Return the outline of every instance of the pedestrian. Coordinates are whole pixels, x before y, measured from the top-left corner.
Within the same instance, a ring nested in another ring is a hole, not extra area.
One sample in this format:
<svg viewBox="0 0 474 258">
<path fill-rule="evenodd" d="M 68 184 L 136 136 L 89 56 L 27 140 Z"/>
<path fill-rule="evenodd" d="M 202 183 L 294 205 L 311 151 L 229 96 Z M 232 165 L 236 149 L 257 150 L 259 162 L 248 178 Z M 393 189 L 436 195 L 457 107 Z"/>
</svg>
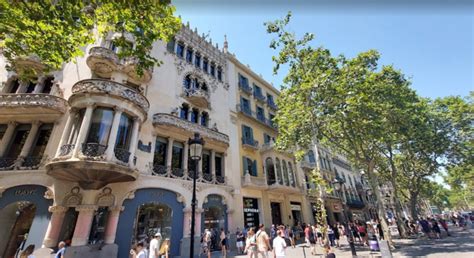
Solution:
<svg viewBox="0 0 474 258">
<path fill-rule="evenodd" d="M 328 225 L 328 227 L 327 232 L 331 247 L 332 246 L 336 245 L 335 244 L 335 236 L 334 231 L 332 226 Z"/>
<path fill-rule="evenodd" d="M 150 242 L 149 254 L 149 258 L 158 258 L 159 256 L 159 251 L 161 243 L 162 236 L 161 233 L 157 232 L 156 232 L 153 237 L 153 238 Z"/>
<path fill-rule="evenodd" d="M 265 231 L 264 224 L 260 224 L 259 226 L 259 230 L 257 231 L 256 236 L 257 250 L 259 255 L 262 254 L 260 255 L 264 258 L 269 258 L 268 253 L 268 251 L 271 251 L 271 248 L 270 239 L 268 235 Z"/>
<path fill-rule="evenodd" d="M 226 257 L 227 253 L 227 239 L 226 234 L 223 227 L 222 229 L 221 227 L 220 238 L 220 242 L 222 257 Z"/>
<path fill-rule="evenodd" d="M 324 247 L 324 251 L 325 255 L 326 258 L 336 258 L 336 256 L 333 251 L 331 247 L 330 246 L 326 244 Z"/>
<path fill-rule="evenodd" d="M 237 228 L 236 235 L 236 242 L 237 250 L 239 254 L 243 254 L 244 253 L 245 243 L 245 238 L 243 232 L 238 229 L 240 228 Z"/>
<path fill-rule="evenodd" d="M 448 230 L 448 226 L 446 221 L 443 219 L 441 219 L 440 222 L 441 225 L 447 234 L 447 236 L 450 236 L 450 234 Z"/>
<path fill-rule="evenodd" d="M 22 251 L 19 257 L 22 258 L 34 258 L 33 254 L 35 247 L 35 245 L 31 244 L 33 245 L 29 245 L 26 249 Z"/>
<path fill-rule="evenodd" d="M 270 231 L 270 237 L 272 242 L 273 240 L 276 236 L 276 232 L 277 230 L 274 224 L 272 224 Z"/>
<path fill-rule="evenodd" d="M 310 251 L 312 255 L 316 255 L 316 251 L 317 235 L 316 237 L 314 226 L 313 227 L 308 224 L 307 228 L 308 230 L 308 237 L 307 235 L 308 240 L 307 243 L 309 243 L 310 247 Z"/>
<path fill-rule="evenodd" d="M 432 221 L 432 229 L 437 239 L 440 239 L 441 237 L 441 231 L 439 226 L 436 220 L 434 218 Z"/>
<path fill-rule="evenodd" d="M 322 247 L 323 244 L 323 238 L 322 229 L 321 231 L 322 226 L 320 225 L 315 224 L 314 227 L 315 232 L 316 232 L 315 236 L 316 242 L 317 240 Z"/>
<path fill-rule="evenodd" d="M 55 258 L 64 258 L 64 254 L 66 249 L 66 243 L 63 241 L 62 241 L 58 243 L 58 251 L 55 256 Z"/>
<path fill-rule="evenodd" d="M 288 229 L 288 233 L 290 241 L 292 248 L 295 248 L 295 235 L 293 230 L 290 226 Z"/>
<path fill-rule="evenodd" d="M 336 247 L 339 248 L 340 246 L 340 233 L 339 229 L 337 225 L 334 225 L 333 229 L 334 233 L 334 239 Z"/>
<path fill-rule="evenodd" d="M 431 232 L 430 227 L 428 221 L 423 218 L 419 221 L 419 223 L 422 229 L 422 232 L 429 238 L 431 238 Z"/>
<path fill-rule="evenodd" d="M 359 222 L 359 225 L 357 226 L 357 230 L 359 234 L 360 238 L 362 241 L 364 246 L 368 245 L 367 234 L 367 232 L 365 226 L 363 222 Z"/>
<path fill-rule="evenodd" d="M 279 230 L 278 229 L 276 238 L 273 240 L 273 244 L 274 258 L 284 258 L 285 256 L 285 250 L 287 246 L 285 239 L 283 238 L 284 234 L 282 230 Z"/>
<path fill-rule="evenodd" d="M 210 251 L 211 245 L 211 233 L 209 229 L 205 229 L 205 230 L 201 238 L 201 248 L 202 252 L 200 252 L 209 258 L 211 258 L 211 249 Z"/>
<path fill-rule="evenodd" d="M 130 250 L 130 255 L 131 253 L 132 258 L 147 258 L 143 242 L 138 242 L 135 247 Z"/>
<path fill-rule="evenodd" d="M 250 228 L 247 235 L 245 248 L 244 252 L 246 252 L 248 258 L 257 258 L 258 254 L 257 249 L 256 238 L 255 233 L 253 228 Z"/>
<path fill-rule="evenodd" d="M 170 239 L 168 238 L 167 237 L 161 245 L 159 252 L 159 258 L 169 258 L 170 243 Z"/>
</svg>

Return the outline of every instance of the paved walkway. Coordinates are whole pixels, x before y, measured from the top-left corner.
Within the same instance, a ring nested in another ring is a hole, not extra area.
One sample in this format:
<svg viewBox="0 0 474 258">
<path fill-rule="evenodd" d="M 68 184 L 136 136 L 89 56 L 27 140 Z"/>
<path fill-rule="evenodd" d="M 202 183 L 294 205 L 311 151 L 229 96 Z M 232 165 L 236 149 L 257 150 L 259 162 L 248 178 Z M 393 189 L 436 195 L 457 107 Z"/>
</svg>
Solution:
<svg viewBox="0 0 474 258">
<path fill-rule="evenodd" d="M 414 239 L 396 239 L 395 244 L 397 248 L 393 252 L 393 258 L 416 257 L 441 258 L 474 258 L 474 229 L 462 231 L 460 229 L 451 227 L 452 232 L 452 236 L 443 235 L 443 239 L 428 239 L 424 238 Z M 337 258 L 352 258 L 351 252 L 347 242 L 344 238 L 341 242 L 343 247 L 334 249 Z M 381 257 L 380 252 L 372 252 L 367 248 L 356 244 L 357 257 Z M 304 258 L 303 249 L 302 247 L 291 248 L 287 248 L 286 257 L 289 258 Z M 314 256 L 309 254 L 309 249 L 305 247 L 306 256 L 307 258 L 322 257 L 322 247 L 317 247 L 317 253 L 321 255 Z M 245 258 L 245 255 L 235 255 L 235 253 L 231 253 L 226 257 L 234 257 Z M 221 257 L 220 253 L 214 253 L 212 257 L 214 258 Z M 272 252 L 269 258 L 273 258 L 273 254 Z"/>
</svg>

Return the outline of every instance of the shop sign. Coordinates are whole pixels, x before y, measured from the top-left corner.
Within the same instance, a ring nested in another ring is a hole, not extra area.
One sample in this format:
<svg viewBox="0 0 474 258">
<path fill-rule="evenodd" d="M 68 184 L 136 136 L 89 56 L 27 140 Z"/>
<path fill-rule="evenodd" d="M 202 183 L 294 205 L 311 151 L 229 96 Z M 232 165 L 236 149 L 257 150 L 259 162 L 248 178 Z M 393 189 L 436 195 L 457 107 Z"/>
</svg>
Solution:
<svg viewBox="0 0 474 258">
<path fill-rule="evenodd" d="M 36 195 L 36 191 L 38 190 L 34 189 L 19 189 L 14 192 L 15 196 L 27 196 Z"/>
<path fill-rule="evenodd" d="M 337 204 L 333 204 L 333 211 L 336 212 L 340 212 L 342 211 L 342 207 L 341 204 L 335 203 Z"/>
<path fill-rule="evenodd" d="M 244 208 L 244 212 L 258 213 L 260 211 L 258 209 L 252 208 Z"/>
</svg>

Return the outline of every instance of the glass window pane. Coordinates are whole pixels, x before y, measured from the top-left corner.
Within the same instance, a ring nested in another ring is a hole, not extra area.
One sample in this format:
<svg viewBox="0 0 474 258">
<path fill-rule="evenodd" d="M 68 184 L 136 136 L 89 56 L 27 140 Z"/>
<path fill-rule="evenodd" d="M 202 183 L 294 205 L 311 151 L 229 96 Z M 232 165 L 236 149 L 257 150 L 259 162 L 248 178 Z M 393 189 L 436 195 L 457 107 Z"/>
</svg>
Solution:
<svg viewBox="0 0 474 258">
<path fill-rule="evenodd" d="M 174 145 L 173 147 L 172 158 L 172 168 L 183 168 L 182 163 L 183 151 L 183 147 Z"/>
<path fill-rule="evenodd" d="M 166 139 L 158 138 L 156 140 L 154 156 L 154 161 L 153 161 L 155 165 L 160 165 L 165 166 L 166 164 L 167 148 L 167 144 L 168 146 Z"/>
<path fill-rule="evenodd" d="M 132 124 L 132 119 L 126 114 L 122 114 L 121 117 L 119 125 L 115 148 L 127 149 L 128 151 L 129 147 L 131 138 L 132 130 L 133 122 Z"/>
<path fill-rule="evenodd" d="M 102 145 L 107 145 L 113 118 L 115 112 L 111 109 L 102 108 L 98 108 L 94 110 L 88 135 L 87 139 L 87 143 L 98 143 Z"/>
</svg>

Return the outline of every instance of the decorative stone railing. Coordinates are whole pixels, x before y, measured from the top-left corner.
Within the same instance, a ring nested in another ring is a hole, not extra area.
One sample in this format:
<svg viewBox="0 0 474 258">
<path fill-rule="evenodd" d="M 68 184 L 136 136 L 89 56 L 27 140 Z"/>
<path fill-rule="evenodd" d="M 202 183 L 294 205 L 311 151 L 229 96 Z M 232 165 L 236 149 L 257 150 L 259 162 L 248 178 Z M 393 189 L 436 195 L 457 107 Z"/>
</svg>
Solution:
<svg viewBox="0 0 474 258">
<path fill-rule="evenodd" d="M 304 169 L 315 169 L 316 167 L 316 163 L 314 162 L 309 162 L 304 160 L 300 162 L 300 167 Z"/>
<path fill-rule="evenodd" d="M 149 108 L 149 103 L 147 99 L 140 93 L 136 90 L 128 87 L 120 83 L 114 81 L 101 79 L 87 79 L 77 82 L 72 88 L 72 93 L 74 94 L 85 93 L 83 94 L 91 93 L 102 94 L 106 94 L 119 97 L 129 101 L 140 107 L 144 113 L 147 113 Z"/>
<path fill-rule="evenodd" d="M 254 149 L 258 149 L 259 147 L 259 142 L 251 138 L 247 138 L 243 137 L 241 138 L 243 147 Z"/>
<path fill-rule="evenodd" d="M 242 186 L 245 187 L 252 187 L 261 188 L 265 188 L 267 187 L 267 183 L 265 178 L 260 177 L 256 177 L 252 176 L 248 173 L 246 173 L 242 178 Z"/>
<path fill-rule="evenodd" d="M 118 56 L 115 52 L 110 49 L 103 47 L 98 47 L 92 47 L 89 52 L 89 54 L 90 56 L 102 59 L 106 59 L 116 64 L 117 65 L 119 64 L 119 60 Z"/>
<path fill-rule="evenodd" d="M 174 168 L 156 164 L 150 163 L 149 166 L 151 175 L 183 180 L 192 181 L 194 177 L 194 171 L 190 170 L 186 170 L 178 168 Z M 225 185 L 227 180 L 225 176 L 215 176 L 217 175 L 202 173 L 196 173 L 196 181 L 202 183 L 221 185 Z"/>
<path fill-rule="evenodd" d="M 0 158 L 0 171 L 13 170 L 36 170 L 44 166 L 45 162 L 48 160 L 47 156 L 34 156 L 22 157 L 20 156 L 16 158 L 5 158 L 7 157 Z"/>
<path fill-rule="evenodd" d="M 67 101 L 60 97 L 48 94 L 24 93 L 19 93 L 17 94 L 0 94 L 0 108 L 15 108 L 22 107 L 20 108 L 31 107 L 41 107 L 50 109 L 55 110 L 61 113 L 65 113 L 67 109 Z"/>
<path fill-rule="evenodd" d="M 228 145 L 229 143 L 229 136 L 198 124 L 185 120 L 173 115 L 169 114 L 162 113 L 158 113 L 153 116 L 153 125 L 165 125 L 177 127 L 190 132 L 198 132 L 202 137 L 207 138 L 224 143 Z"/>
</svg>

